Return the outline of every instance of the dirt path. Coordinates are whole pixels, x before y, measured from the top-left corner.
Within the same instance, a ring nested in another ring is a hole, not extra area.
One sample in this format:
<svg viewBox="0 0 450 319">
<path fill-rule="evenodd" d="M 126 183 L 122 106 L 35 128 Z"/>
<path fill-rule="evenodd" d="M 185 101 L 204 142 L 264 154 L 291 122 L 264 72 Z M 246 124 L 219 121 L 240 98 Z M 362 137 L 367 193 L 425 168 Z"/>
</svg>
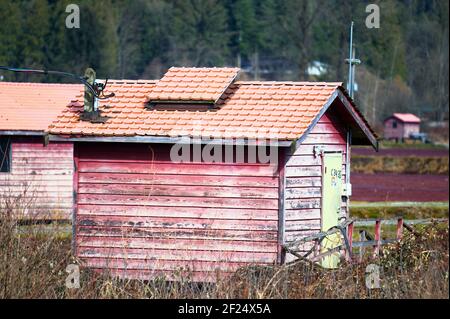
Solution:
<svg viewBox="0 0 450 319">
<path fill-rule="evenodd" d="M 417 202 L 436 201 L 449 201 L 449 177 L 446 175 L 421 175 L 399 174 L 363 174 L 353 173 L 351 176 L 353 187 L 353 193 L 352 200 L 359 201 L 413 201 Z"/>
</svg>

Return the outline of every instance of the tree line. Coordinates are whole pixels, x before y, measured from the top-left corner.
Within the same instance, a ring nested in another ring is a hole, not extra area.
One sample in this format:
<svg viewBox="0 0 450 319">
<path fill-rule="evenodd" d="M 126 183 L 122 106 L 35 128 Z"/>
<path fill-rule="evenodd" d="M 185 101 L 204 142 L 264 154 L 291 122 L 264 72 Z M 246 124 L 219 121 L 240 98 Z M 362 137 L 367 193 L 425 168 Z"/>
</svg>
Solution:
<svg viewBox="0 0 450 319">
<path fill-rule="evenodd" d="M 357 68 L 356 78 L 358 85 L 356 100 L 371 121 L 378 122 L 392 111 L 410 111 L 433 120 L 448 119 L 448 0 L 442 0 L 247 0 L 76 0 L 80 10 L 80 28 L 67 29 L 65 22 L 68 15 L 66 8 L 74 0 L 0 0 L 0 65 L 58 70 L 82 74 L 87 66 L 95 68 L 99 77 L 136 79 L 141 78 L 157 79 L 171 66 L 240 66 L 244 71 L 242 78 L 262 80 L 291 80 L 346 81 L 350 21 L 355 21 L 355 42 L 356 54 L 364 63 Z M 378 3 L 381 12 L 379 29 L 368 29 L 365 25 L 367 4 Z M 67 79 L 3 73 L 4 80 L 17 81 L 68 81 Z M 325 71 L 318 74 L 307 71 L 314 61 L 325 67 Z"/>
</svg>

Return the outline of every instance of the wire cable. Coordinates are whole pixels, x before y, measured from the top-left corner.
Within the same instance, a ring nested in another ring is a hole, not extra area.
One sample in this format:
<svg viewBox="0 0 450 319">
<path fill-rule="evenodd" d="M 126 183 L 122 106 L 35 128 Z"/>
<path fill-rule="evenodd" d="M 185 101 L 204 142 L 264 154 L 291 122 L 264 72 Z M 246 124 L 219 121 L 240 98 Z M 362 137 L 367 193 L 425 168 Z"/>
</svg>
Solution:
<svg viewBox="0 0 450 319">
<path fill-rule="evenodd" d="M 19 73 L 37 74 L 46 75 L 56 75 L 70 77 L 78 81 L 79 81 L 87 87 L 97 99 L 105 100 L 116 95 L 113 93 L 106 95 L 103 94 L 103 90 L 105 89 L 109 79 L 106 79 L 105 83 L 97 83 L 92 85 L 87 81 L 85 77 L 79 76 L 71 73 L 59 71 L 44 70 L 17 68 L 5 66 L 0 66 L 0 70 L 2 70 Z"/>
</svg>

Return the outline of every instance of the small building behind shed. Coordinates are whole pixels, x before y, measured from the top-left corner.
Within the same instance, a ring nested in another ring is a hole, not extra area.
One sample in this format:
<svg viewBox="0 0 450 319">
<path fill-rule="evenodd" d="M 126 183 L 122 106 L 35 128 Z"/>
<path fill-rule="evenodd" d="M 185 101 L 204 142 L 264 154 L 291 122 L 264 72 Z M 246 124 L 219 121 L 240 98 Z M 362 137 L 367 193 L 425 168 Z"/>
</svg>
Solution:
<svg viewBox="0 0 450 319">
<path fill-rule="evenodd" d="M 389 140 L 404 141 L 402 140 L 410 138 L 414 135 L 420 133 L 420 127 L 421 119 L 415 115 L 410 113 L 395 113 L 384 120 L 384 139 Z"/>
</svg>

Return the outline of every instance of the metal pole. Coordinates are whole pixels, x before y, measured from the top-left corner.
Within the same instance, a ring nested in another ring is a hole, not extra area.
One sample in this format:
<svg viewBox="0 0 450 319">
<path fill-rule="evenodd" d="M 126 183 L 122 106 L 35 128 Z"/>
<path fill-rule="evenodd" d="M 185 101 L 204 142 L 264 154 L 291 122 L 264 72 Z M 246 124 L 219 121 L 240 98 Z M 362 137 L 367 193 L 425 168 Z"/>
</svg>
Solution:
<svg viewBox="0 0 450 319">
<path fill-rule="evenodd" d="M 352 57 L 353 50 L 353 27 L 354 23 L 353 21 L 351 22 L 350 35 L 349 55 L 349 64 L 348 83 L 348 88 L 350 96 L 353 98 L 353 86 L 352 82 L 353 82 L 352 76 L 353 72 L 352 73 L 353 63 L 352 64 L 353 56 Z"/>
<path fill-rule="evenodd" d="M 351 76 L 352 81 L 351 85 L 352 89 L 351 95 L 352 99 L 354 98 L 355 84 L 355 77 L 356 63 L 356 50 L 357 49 L 353 48 L 352 53 L 352 78 Z"/>
</svg>

